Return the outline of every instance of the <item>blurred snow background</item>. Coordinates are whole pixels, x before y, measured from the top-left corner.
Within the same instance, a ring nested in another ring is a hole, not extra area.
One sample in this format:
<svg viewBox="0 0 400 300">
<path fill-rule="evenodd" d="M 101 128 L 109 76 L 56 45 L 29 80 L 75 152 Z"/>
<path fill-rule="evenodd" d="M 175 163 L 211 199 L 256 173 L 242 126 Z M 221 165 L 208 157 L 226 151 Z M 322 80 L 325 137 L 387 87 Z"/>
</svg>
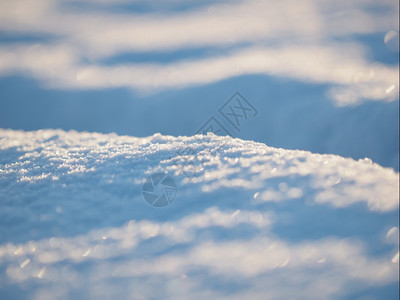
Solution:
<svg viewBox="0 0 400 300">
<path fill-rule="evenodd" d="M 304 282 L 320 271 L 306 263 L 299 273 L 277 272 L 270 278 L 248 267 L 253 280 L 252 296 L 262 298 L 266 282 L 276 288 L 278 280 L 289 279 L 293 288 L 271 294 L 270 298 L 293 298 L 302 287 L 301 299 L 326 294 L 326 298 L 363 299 L 398 298 L 398 278 L 393 281 L 392 251 L 398 231 L 397 181 L 399 168 L 399 3 L 393 0 L 224 1 L 98 0 L 0 0 L 0 128 L 28 131 L 42 129 L 60 129 L 145 137 L 158 133 L 175 136 L 191 136 L 211 117 L 215 117 L 233 136 L 279 148 L 307 150 L 318 154 L 334 154 L 336 167 L 315 186 L 307 181 L 312 172 L 305 176 L 307 188 L 321 190 L 299 200 L 279 201 L 290 198 L 290 180 L 301 184 L 288 172 L 272 183 L 257 177 L 264 166 L 247 162 L 253 176 L 251 181 L 239 175 L 243 167 L 219 170 L 205 169 L 206 177 L 196 182 L 178 181 L 180 196 L 191 199 L 192 210 L 185 206 L 178 215 L 170 213 L 183 203 L 178 201 L 162 211 L 145 206 L 138 183 L 131 182 L 138 190 L 128 188 L 127 176 L 140 181 L 145 172 L 163 165 L 154 155 L 175 155 L 182 145 L 169 149 L 150 148 L 139 157 L 129 154 L 135 168 L 142 163 L 141 172 L 132 174 L 124 169 L 97 169 L 100 161 L 126 164 L 126 156 L 114 159 L 106 143 L 125 143 L 136 150 L 136 143 L 167 143 L 174 139 L 161 136 L 148 140 L 133 139 L 127 142 L 120 136 L 77 134 L 49 131 L 31 132 L 3 131 L 0 143 L 0 255 L 4 257 L 0 279 L 0 295 L 9 298 L 24 298 L 34 289 L 36 298 L 75 297 L 73 285 L 64 285 L 53 278 L 69 278 L 76 283 L 84 276 L 97 273 L 90 264 L 54 266 L 40 273 L 44 266 L 33 262 L 57 264 L 64 257 L 74 260 L 82 249 L 88 258 L 95 244 L 92 230 L 116 230 L 116 241 L 126 242 L 122 237 L 134 222 L 150 220 L 143 230 L 164 225 L 169 217 L 177 224 L 190 217 L 215 218 L 221 222 L 241 208 L 241 201 L 249 214 L 273 212 L 280 216 L 262 225 L 281 228 L 273 236 L 249 229 L 258 217 L 251 217 L 238 234 L 213 228 L 203 233 L 182 228 L 192 239 L 225 243 L 197 248 L 192 243 L 193 251 L 215 252 L 232 246 L 236 238 L 249 234 L 254 238 L 248 245 L 257 249 L 238 250 L 239 256 L 250 251 L 258 263 L 258 248 L 277 243 L 280 254 L 292 246 L 299 252 L 321 253 L 330 248 L 342 267 L 324 270 L 325 277 L 306 288 Z M 229 258 L 212 272 L 192 271 L 188 294 L 221 299 L 249 286 L 238 278 L 222 279 L 230 271 L 231 262 Z M 159 287 L 165 278 L 142 273 L 133 274 L 120 270 L 104 280 L 96 277 L 82 298 L 98 298 L 98 293 L 106 293 L 103 298 L 114 298 L 125 282 L 122 278 L 130 278 L 132 288 L 120 294 L 133 296 L 146 278 Z M 217 111 L 238 90 L 258 111 L 257 116 L 242 123 L 238 131 Z M 151 260 L 164 252 L 165 239 L 141 244 L 146 250 L 135 252 L 126 260 L 138 259 L 148 250 Z M 104 271 L 119 267 L 125 252 L 118 252 L 112 258 L 102 258 Z M 181 284 L 188 263 L 173 259 L 158 274 L 179 264 L 183 277 L 172 279 L 172 287 Z M 65 165 L 59 170 L 53 168 L 63 156 L 68 159 L 71 151 L 76 153 L 71 162 L 89 157 L 70 169 Z M 42 239 L 43 258 L 26 256 L 31 244 Z M 354 178 L 346 188 L 332 191 L 331 186 L 344 176 Z M 50 274 L 51 279 L 40 290 L 31 276 Z M 273 207 L 246 203 L 255 197 L 259 187 L 259 199 L 281 199 L 267 203 Z M 78 254 L 61 251 L 66 242 L 80 249 Z M 78 185 L 80 192 L 75 194 L 64 190 L 63 184 Z M 219 154 L 233 160 L 242 158 L 241 150 L 230 156 L 225 150 Z M 355 167 L 360 173 L 341 170 L 342 163 Z M 148 285 L 138 297 L 147 298 L 152 289 Z M 194 287 L 192 281 L 203 282 L 209 289 Z M 356 175 L 363 173 L 365 181 L 361 189 Z M 290 161 L 289 152 L 283 152 L 282 163 Z M 82 219 L 75 223 L 73 216 L 83 211 Z M 349 277 L 339 277 L 337 271 L 356 279 L 348 284 Z M 189 141 L 191 149 L 200 147 L 194 139 Z M 184 248 L 184 239 L 171 247 Z M 315 201 L 327 202 L 327 205 L 309 205 Z M 92 146 L 101 153 L 90 156 Z M 341 240 L 356 236 L 359 242 Z M 221 179 L 206 183 L 208 176 Z M 379 184 L 390 177 L 388 187 Z M 275 272 L 277 267 L 259 266 Z M 168 294 L 174 288 L 166 287 L 162 291 Z M 237 292 L 237 298 L 251 296 Z M 337 156 L 356 159 L 342 161 Z M 245 272 L 245 264 L 235 269 Z M 185 298 L 186 292 L 172 296 Z M 28 273 L 20 270 L 33 265 Z M 84 288 L 75 287 L 80 294 Z M 86 203 L 83 209 L 77 202 Z"/>
</svg>

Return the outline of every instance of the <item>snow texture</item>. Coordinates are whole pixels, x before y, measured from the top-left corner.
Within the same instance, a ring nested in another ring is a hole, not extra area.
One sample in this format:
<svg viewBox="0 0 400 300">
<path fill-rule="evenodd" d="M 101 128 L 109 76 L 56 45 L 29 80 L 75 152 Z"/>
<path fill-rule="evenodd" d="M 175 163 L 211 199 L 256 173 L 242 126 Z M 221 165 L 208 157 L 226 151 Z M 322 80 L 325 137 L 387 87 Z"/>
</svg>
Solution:
<svg viewBox="0 0 400 300">
<path fill-rule="evenodd" d="M 392 169 L 382 167 L 367 159 L 357 161 L 339 156 L 315 154 L 304 151 L 277 149 L 259 143 L 215 135 L 184 137 L 163 136 L 158 134 L 145 138 L 55 130 L 43 130 L 32 132 L 0 130 L 0 299 L 295 299 L 380 299 L 398 299 L 398 174 Z M 154 172 L 166 172 L 175 179 L 178 190 L 175 200 L 165 208 L 154 208 L 144 201 L 141 192 L 143 181 Z"/>
</svg>

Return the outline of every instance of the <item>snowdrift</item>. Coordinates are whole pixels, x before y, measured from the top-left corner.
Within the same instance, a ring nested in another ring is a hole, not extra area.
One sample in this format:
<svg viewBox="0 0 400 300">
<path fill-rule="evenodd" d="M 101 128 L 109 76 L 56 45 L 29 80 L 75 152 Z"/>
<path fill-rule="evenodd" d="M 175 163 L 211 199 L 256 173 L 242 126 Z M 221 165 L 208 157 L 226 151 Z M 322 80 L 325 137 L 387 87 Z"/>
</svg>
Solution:
<svg viewBox="0 0 400 300">
<path fill-rule="evenodd" d="M 304 151 L 277 149 L 259 143 L 215 135 L 184 137 L 163 136 L 158 134 L 145 138 L 55 130 L 25 131 L 0 130 L 0 299 L 89 299 L 205 299 L 309 299 L 398 298 L 398 244 L 399 174 L 392 169 L 382 167 L 367 158 L 357 161 L 339 156 L 315 154 Z M 177 187 L 168 206 L 156 207 L 145 201 L 142 189 L 151 174 L 168 174 Z"/>
</svg>

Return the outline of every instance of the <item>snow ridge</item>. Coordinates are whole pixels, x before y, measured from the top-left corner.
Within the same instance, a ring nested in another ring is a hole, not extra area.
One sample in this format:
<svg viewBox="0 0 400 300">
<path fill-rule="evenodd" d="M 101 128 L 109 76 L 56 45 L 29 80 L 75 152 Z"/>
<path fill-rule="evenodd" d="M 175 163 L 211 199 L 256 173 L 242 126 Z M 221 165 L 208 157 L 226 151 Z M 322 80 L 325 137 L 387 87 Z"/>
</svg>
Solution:
<svg viewBox="0 0 400 300">
<path fill-rule="evenodd" d="M 391 286 L 397 282 L 398 242 L 390 233 L 398 227 L 398 172 L 382 167 L 368 159 L 358 161 L 333 155 L 314 154 L 306 151 L 278 149 L 259 143 L 215 135 L 184 137 L 163 136 L 159 134 L 144 138 L 59 130 L 41 130 L 32 132 L 0 130 L 0 298 L 29 294 L 32 299 L 110 297 L 141 299 L 150 298 L 201 299 L 205 297 L 237 299 L 250 298 L 257 299 L 320 298 L 322 293 L 328 299 L 362 293 L 368 287 Z M 154 172 L 166 172 L 175 179 L 178 189 L 176 200 L 164 208 L 153 208 L 142 199 L 141 190 L 144 179 Z M 187 176 L 193 166 L 188 161 L 197 162 L 194 176 Z"/>
</svg>

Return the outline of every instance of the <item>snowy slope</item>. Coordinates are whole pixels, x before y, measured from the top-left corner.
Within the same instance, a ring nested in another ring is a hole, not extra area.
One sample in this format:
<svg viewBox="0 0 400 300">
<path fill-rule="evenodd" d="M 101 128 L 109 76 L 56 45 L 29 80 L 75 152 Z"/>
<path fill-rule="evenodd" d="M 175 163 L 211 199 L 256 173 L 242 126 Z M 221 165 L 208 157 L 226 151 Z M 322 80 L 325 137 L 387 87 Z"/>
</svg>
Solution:
<svg viewBox="0 0 400 300">
<path fill-rule="evenodd" d="M 357 161 L 339 156 L 314 154 L 304 151 L 277 149 L 258 143 L 214 135 L 186 137 L 163 136 L 158 134 L 146 138 L 49 130 L 31 132 L 0 130 L 0 299 L 88 299 L 205 299 L 366 299 L 398 299 L 398 173 L 366 159 Z M 162 208 L 151 207 L 142 197 L 142 186 L 148 175 L 158 172 L 168 173 L 176 182 L 177 194 L 172 204 Z"/>
</svg>

